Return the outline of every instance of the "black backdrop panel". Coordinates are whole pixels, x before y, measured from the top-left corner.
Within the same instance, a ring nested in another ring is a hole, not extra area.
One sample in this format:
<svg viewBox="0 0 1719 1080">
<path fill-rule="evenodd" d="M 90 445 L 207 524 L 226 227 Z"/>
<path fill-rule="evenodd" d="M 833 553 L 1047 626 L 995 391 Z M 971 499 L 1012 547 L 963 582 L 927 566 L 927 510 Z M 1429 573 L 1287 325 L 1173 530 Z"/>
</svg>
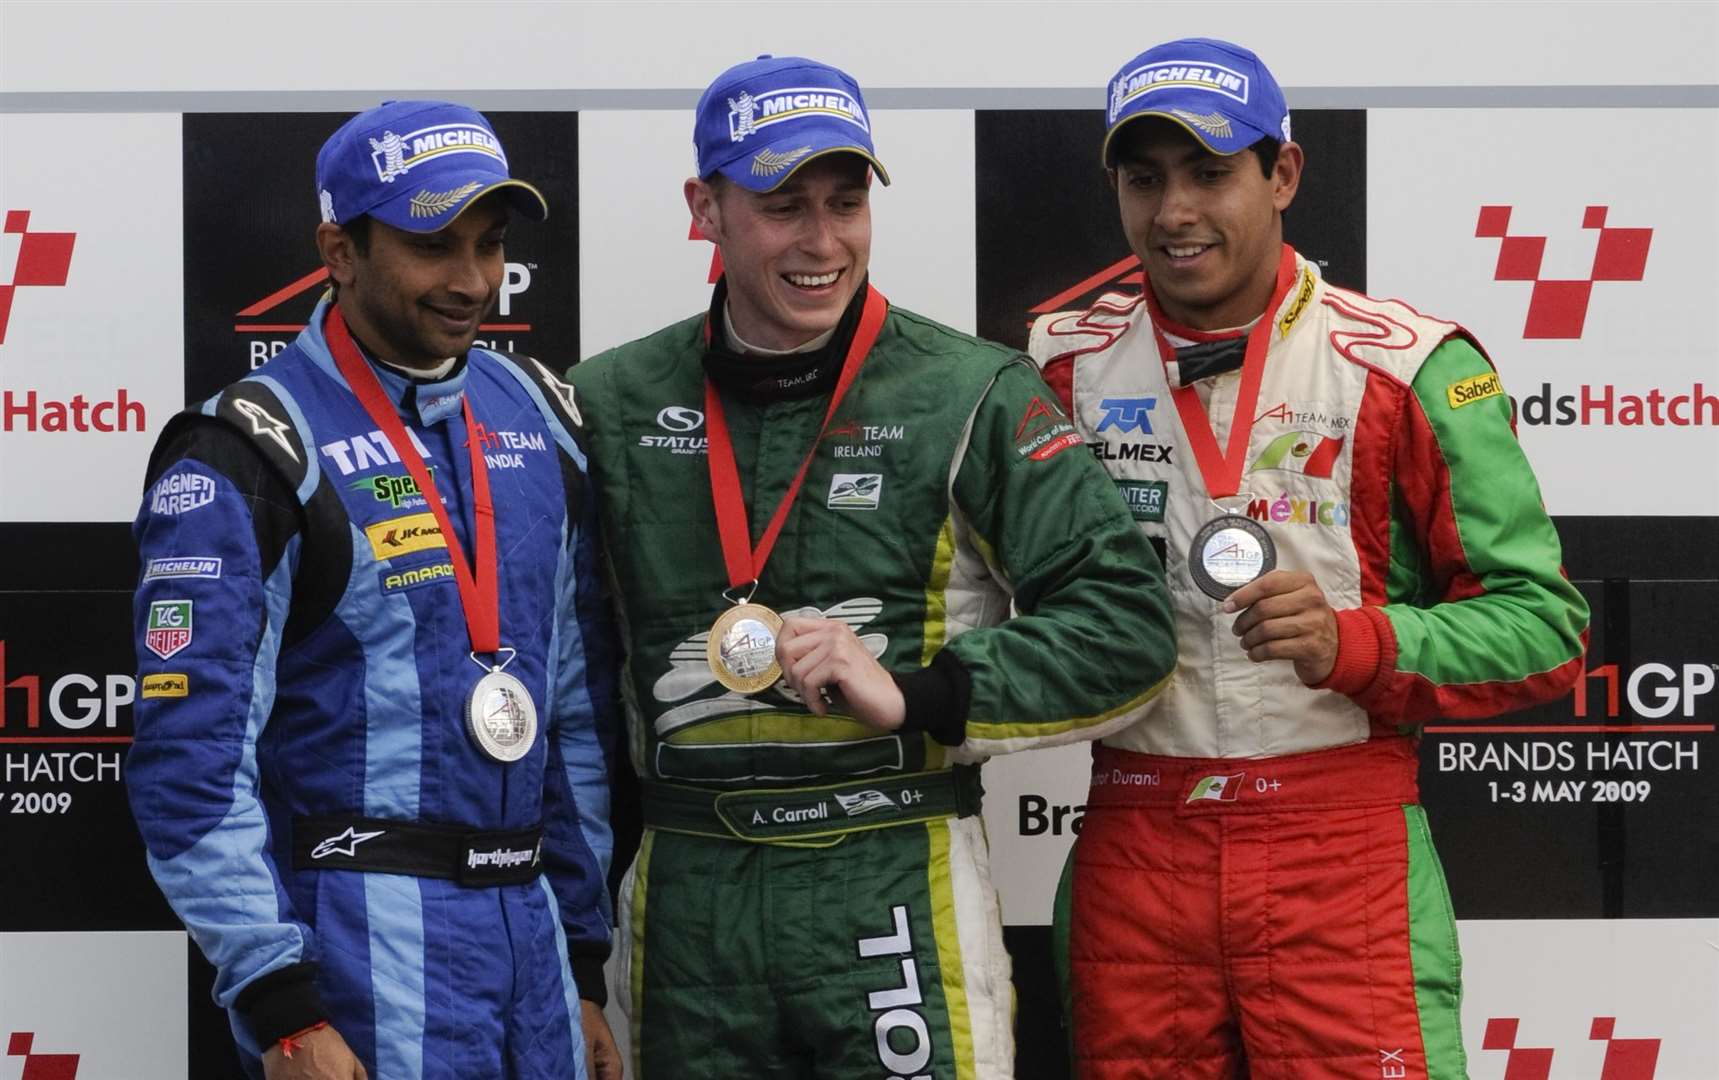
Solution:
<svg viewBox="0 0 1719 1080">
<path fill-rule="evenodd" d="M 313 173 L 316 151 L 345 117 L 331 114 L 262 113 L 258 114 L 189 114 L 183 119 L 186 401 L 198 401 L 245 374 L 292 341 L 323 292 L 314 234 L 320 220 Z M 578 357 L 577 122 L 576 113 L 487 113 L 507 150 L 512 174 L 535 183 L 548 199 L 552 213 L 544 224 L 515 219 L 506 244 L 509 272 L 502 288 L 507 309 L 492 312 L 478 341 L 490 347 L 535 354 L 559 371 Z"/>
<path fill-rule="evenodd" d="M 1035 314 L 1084 307 L 1105 290 L 1138 291 L 1138 268 L 1122 235 L 1116 203 L 1098 159 L 1104 129 L 1103 114 L 1095 110 L 995 110 L 976 113 L 976 234 L 979 335 L 1023 348 Z M 1285 216 L 1285 239 L 1318 264 L 1328 280 L 1348 288 L 1366 288 L 1366 115 L 1364 110 L 1307 110 L 1294 113 L 1295 135 L 1306 151 L 1307 165 L 1297 199 Z"/>
</svg>

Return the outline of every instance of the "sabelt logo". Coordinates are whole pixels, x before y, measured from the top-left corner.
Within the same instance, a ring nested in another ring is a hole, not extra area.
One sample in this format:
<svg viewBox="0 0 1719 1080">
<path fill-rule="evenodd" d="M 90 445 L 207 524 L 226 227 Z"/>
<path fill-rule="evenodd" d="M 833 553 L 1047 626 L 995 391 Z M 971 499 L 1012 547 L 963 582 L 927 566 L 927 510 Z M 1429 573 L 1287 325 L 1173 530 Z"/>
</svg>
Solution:
<svg viewBox="0 0 1719 1080">
<path fill-rule="evenodd" d="M 1719 396 L 1709 391 L 1703 382 L 1695 382 L 1688 389 L 1669 392 L 1661 388 L 1622 388 L 1614 384 L 1581 384 L 1568 392 L 1560 392 L 1551 382 L 1542 382 L 1538 391 L 1522 396 L 1511 395 L 1518 422 L 1531 426 L 1704 427 L 1719 424 Z"/>
<path fill-rule="evenodd" d="M 380 522 L 367 527 L 366 533 L 376 558 L 382 560 L 431 549 L 443 549 L 447 545 L 434 513 L 420 513 Z"/>
<path fill-rule="evenodd" d="M 93 676 L 81 673 L 64 673 L 43 689 L 43 676 L 36 673 L 16 673 L 7 669 L 7 642 L 0 638 L 0 733 L 17 732 L 21 720 L 24 731 L 41 729 L 45 705 L 47 718 L 56 726 L 67 731 L 82 731 L 96 725 L 111 729 L 118 728 L 120 708 L 134 704 L 136 688 L 134 678 L 123 674 Z"/>
<path fill-rule="evenodd" d="M 166 673 L 145 676 L 142 681 L 142 697 L 146 699 L 163 698 L 183 698 L 188 696 L 188 675 L 181 673 Z"/>
<path fill-rule="evenodd" d="M 1447 387 L 1447 400 L 1453 410 L 1483 399 L 1503 394 L 1501 380 L 1495 372 L 1471 377 L 1454 383 Z"/>
</svg>

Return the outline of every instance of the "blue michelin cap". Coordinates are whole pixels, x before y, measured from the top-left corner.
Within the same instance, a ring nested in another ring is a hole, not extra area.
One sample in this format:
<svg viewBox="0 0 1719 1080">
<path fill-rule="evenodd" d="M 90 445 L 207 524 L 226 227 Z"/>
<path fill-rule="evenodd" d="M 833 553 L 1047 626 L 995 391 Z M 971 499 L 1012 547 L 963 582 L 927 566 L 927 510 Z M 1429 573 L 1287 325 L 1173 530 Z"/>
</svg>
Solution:
<svg viewBox="0 0 1719 1080">
<path fill-rule="evenodd" d="M 1126 63 L 1110 82 L 1103 159 L 1106 166 L 1113 165 L 1113 145 L 1117 132 L 1128 122 L 1147 116 L 1162 117 L 1180 125 L 1215 154 L 1231 155 L 1266 137 L 1285 142 L 1291 138 L 1290 112 L 1278 83 L 1256 54 L 1236 44 L 1208 38 L 1187 38 L 1155 46 Z"/>
<path fill-rule="evenodd" d="M 533 221 L 547 218 L 547 202 L 535 186 L 510 177 L 506 155 L 490 124 L 480 112 L 458 104 L 435 101 L 390 101 L 352 117 L 325 142 L 316 159 L 316 180 L 323 221 L 343 225 L 365 214 L 396 228 L 416 233 L 438 232 L 489 191 L 506 188 L 513 207 Z"/>
<path fill-rule="evenodd" d="M 732 67 L 718 76 L 701 97 L 697 106 L 694 136 L 697 172 L 703 180 L 718 172 L 743 187 L 759 193 L 776 189 L 804 164 L 830 153 L 851 152 L 866 158 L 886 186 L 890 179 L 874 152 L 869 117 L 858 84 L 846 73 L 817 61 L 799 57 L 765 56 Z"/>
</svg>

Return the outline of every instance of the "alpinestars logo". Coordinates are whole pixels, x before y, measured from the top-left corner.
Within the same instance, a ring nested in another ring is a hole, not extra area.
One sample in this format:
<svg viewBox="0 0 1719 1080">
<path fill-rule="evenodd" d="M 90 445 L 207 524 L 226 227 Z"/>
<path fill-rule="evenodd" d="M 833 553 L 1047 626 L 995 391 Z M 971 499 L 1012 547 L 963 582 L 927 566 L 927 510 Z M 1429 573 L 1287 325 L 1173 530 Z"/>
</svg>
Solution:
<svg viewBox="0 0 1719 1080">
<path fill-rule="evenodd" d="M 1523 335 L 1525 339 L 1580 339 L 1595 282 L 1642 282 L 1653 233 L 1652 228 L 1617 228 L 1607 226 L 1608 206 L 1587 206 L 1580 227 L 1599 231 L 1591 271 L 1585 280 L 1544 280 L 1540 274 L 1548 237 L 1508 234 L 1513 206 L 1482 206 L 1479 212 L 1475 237 L 1499 239 L 1500 247 L 1493 278 L 1498 281 L 1529 281 L 1533 283 Z"/>
<path fill-rule="evenodd" d="M 349 825 L 342 833 L 326 838 L 317 844 L 310 854 L 311 860 L 319 860 L 334 855 L 352 858 L 357 856 L 356 848 L 360 844 L 383 835 L 386 829 L 359 833 Z"/>
<path fill-rule="evenodd" d="M 0 285 L 0 344 L 4 343 L 14 294 L 20 286 L 53 287 L 66 286 L 76 233 L 31 232 L 28 228 L 31 210 L 8 210 L 5 216 L 3 233 L 6 237 L 19 236 L 18 251 L 10 282 Z"/>
</svg>

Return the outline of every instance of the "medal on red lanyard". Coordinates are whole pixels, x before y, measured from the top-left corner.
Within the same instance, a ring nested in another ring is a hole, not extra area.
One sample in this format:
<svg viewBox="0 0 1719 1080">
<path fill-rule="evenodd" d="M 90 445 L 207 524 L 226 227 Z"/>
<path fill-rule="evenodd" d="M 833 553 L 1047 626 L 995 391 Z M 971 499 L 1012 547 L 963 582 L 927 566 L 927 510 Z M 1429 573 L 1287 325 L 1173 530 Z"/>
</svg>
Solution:
<svg viewBox="0 0 1719 1080">
<path fill-rule="evenodd" d="M 475 553 L 469 564 L 428 469 L 376 375 L 357 348 L 338 306 L 331 307 L 324 326 L 325 337 L 338 369 L 408 471 L 434 515 L 448 551 L 471 644 L 471 660 L 486 672 L 475 684 L 466 702 L 467 732 L 480 751 L 493 760 L 507 764 L 526 756 L 534 743 L 538 725 L 537 709 L 524 683 L 503 670 L 518 652 L 499 643 L 499 590 L 494 511 L 479 433 L 468 394 L 462 404 L 470 455 Z M 479 659 L 480 654 L 498 658 L 507 653 L 507 660 L 490 665 Z"/>
<path fill-rule="evenodd" d="M 1226 448 L 1220 449 L 1206 409 L 1192 385 L 1172 385 L 1170 393 L 1208 494 L 1213 501 L 1237 495 L 1253 425 L 1274 321 L 1272 316 L 1296 279 L 1296 264 L 1292 249 L 1284 244 L 1271 301 L 1248 335 L 1238 393 Z M 1196 531 L 1186 560 L 1197 587 L 1218 601 L 1276 567 L 1276 547 L 1267 531 L 1258 523 L 1240 514 L 1228 513 L 1212 518 Z M 1153 313 L 1153 330 L 1161 358 L 1166 365 L 1176 360 L 1176 351 L 1160 328 L 1155 296 L 1147 289 L 1147 299 Z"/>
<path fill-rule="evenodd" d="M 762 571 L 829 424 L 879 334 L 887 312 L 887 302 L 879 291 L 868 286 L 861 315 L 818 433 L 773 514 L 756 548 L 752 546 L 746 508 L 721 399 L 708 377 L 705 382 L 705 407 L 708 432 L 708 467 L 716 519 L 730 585 L 721 595 L 733 605 L 714 621 L 707 639 L 707 661 L 716 680 L 728 690 L 743 694 L 754 694 L 774 684 L 782 675 L 775 657 L 777 636 L 782 626 L 782 617 L 764 605 L 751 602 Z M 712 332 L 707 321 L 706 342 Z M 745 587 L 745 596 L 735 595 Z"/>
</svg>

